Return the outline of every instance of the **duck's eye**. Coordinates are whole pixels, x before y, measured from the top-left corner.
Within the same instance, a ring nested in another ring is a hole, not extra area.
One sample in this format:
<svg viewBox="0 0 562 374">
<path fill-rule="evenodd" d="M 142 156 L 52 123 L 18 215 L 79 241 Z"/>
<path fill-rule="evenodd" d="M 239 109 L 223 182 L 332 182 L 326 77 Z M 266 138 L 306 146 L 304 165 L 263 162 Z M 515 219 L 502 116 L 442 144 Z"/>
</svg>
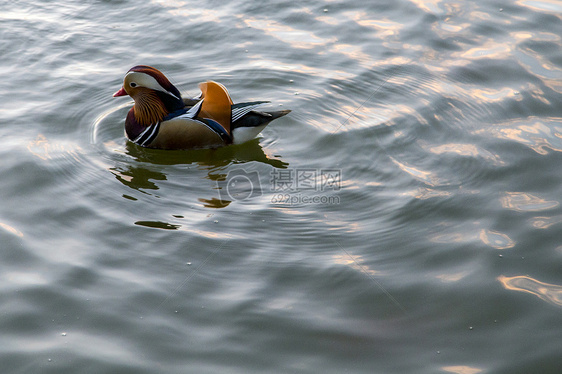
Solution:
<svg viewBox="0 0 562 374">
<path fill-rule="evenodd" d="M 131 82 L 130 85 L 130 87 L 134 88 L 138 85 L 134 82 Z"/>
</svg>

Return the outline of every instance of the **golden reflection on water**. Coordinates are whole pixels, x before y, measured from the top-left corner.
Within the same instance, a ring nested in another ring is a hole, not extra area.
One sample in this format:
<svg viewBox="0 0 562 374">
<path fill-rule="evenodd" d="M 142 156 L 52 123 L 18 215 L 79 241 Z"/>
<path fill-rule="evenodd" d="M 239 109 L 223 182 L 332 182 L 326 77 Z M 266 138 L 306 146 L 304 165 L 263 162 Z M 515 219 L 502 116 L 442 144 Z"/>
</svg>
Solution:
<svg viewBox="0 0 562 374">
<path fill-rule="evenodd" d="M 557 201 L 551 201 L 543 199 L 537 196 L 532 195 L 527 193 L 519 192 L 506 192 L 504 196 L 501 199 L 501 204 L 503 208 L 509 209 L 522 212 L 535 211 L 539 211 L 551 209 L 557 207 L 560 203 Z"/>
<path fill-rule="evenodd" d="M 482 242 L 487 245 L 496 249 L 506 249 L 514 247 L 516 243 L 505 234 L 495 231 L 484 229 L 482 229 L 479 236 Z"/>
<path fill-rule="evenodd" d="M 10 233 L 19 237 L 23 237 L 24 235 L 22 232 L 11 226 L 7 224 L 0 222 L 0 228 L 1 228 Z"/>
<path fill-rule="evenodd" d="M 472 229 L 468 229 L 465 224 L 462 232 L 449 231 L 447 228 L 447 224 L 441 225 L 444 227 L 438 231 L 440 232 L 429 237 L 429 241 L 436 243 L 444 243 L 448 244 L 453 243 L 467 243 L 471 241 L 477 241 L 479 240 L 487 246 L 497 249 L 506 249 L 513 248 L 517 243 L 506 234 L 485 228 L 480 228 L 481 223 L 477 222 L 473 222 L 474 226 Z"/>
<path fill-rule="evenodd" d="M 453 153 L 457 154 L 461 156 L 474 157 L 481 157 L 492 162 L 495 165 L 500 166 L 506 164 L 500 159 L 499 155 L 495 155 L 472 144 L 453 143 L 443 144 L 442 145 L 429 147 L 424 143 L 419 143 L 422 147 L 432 153 L 439 155 L 445 153 Z"/>
<path fill-rule="evenodd" d="M 554 64 L 547 57 L 524 45 L 519 48 L 524 54 L 520 56 L 521 65 L 534 74 L 542 78 L 546 81 L 551 80 L 559 80 L 562 72 L 558 66 Z M 549 101 L 544 97 L 541 98 L 547 102 Z"/>
<path fill-rule="evenodd" d="M 541 77 L 544 85 L 557 92 L 562 94 L 562 84 L 560 78 L 562 71 L 559 66 L 552 62 L 552 60 L 529 47 L 529 40 L 534 43 L 541 42 L 556 44 L 559 50 L 562 46 L 562 38 L 560 34 L 548 32 L 512 32 L 509 36 L 520 41 L 517 49 L 523 53 L 520 56 L 520 63 L 534 75 Z M 534 92 L 533 97 L 544 102 L 548 102 L 544 94 L 541 96 Z M 533 91 L 542 93 L 542 90 L 535 88 Z"/>
<path fill-rule="evenodd" d="M 508 290 L 524 292 L 532 294 L 549 303 L 558 306 L 562 306 L 562 286 L 558 285 L 541 282 L 528 276 L 521 276 L 507 277 L 502 275 L 497 278 L 500 283 Z"/>
<path fill-rule="evenodd" d="M 416 179 L 421 181 L 429 185 L 434 187 L 440 184 L 438 179 L 433 173 L 429 171 L 425 171 L 421 169 L 402 163 L 391 157 L 390 156 L 391 161 L 392 161 L 402 170 Z"/>
<path fill-rule="evenodd" d="M 327 15 L 321 15 L 323 16 L 319 16 L 315 17 L 315 21 L 316 20 L 323 23 L 334 26 L 337 25 L 341 24 L 343 22 L 341 18 Z"/>
<path fill-rule="evenodd" d="M 334 263 L 348 266 L 355 270 L 372 276 L 381 274 L 381 272 L 372 269 L 363 263 L 365 262 L 362 256 L 358 255 L 352 255 L 347 253 L 345 254 L 333 255 L 332 258 Z"/>
<path fill-rule="evenodd" d="M 558 0 L 520 0 L 516 2 L 518 5 L 526 7 L 536 11 L 544 11 L 550 14 L 558 14 L 559 18 L 562 11 L 562 3 Z"/>
<path fill-rule="evenodd" d="M 559 126 L 560 122 L 560 118 L 545 117 L 540 119 L 531 117 L 521 121 L 521 120 L 505 123 L 491 128 L 491 130 L 486 129 L 478 131 L 476 133 L 487 132 L 491 132 L 492 135 L 500 139 L 505 139 L 517 142 L 525 145 L 542 155 L 548 154 L 550 150 L 558 152 L 562 152 L 562 128 Z"/>
<path fill-rule="evenodd" d="M 457 33 L 461 31 L 467 27 L 468 25 L 469 24 L 455 25 L 445 23 L 441 23 L 439 26 L 441 30 L 453 33 Z"/>
<path fill-rule="evenodd" d="M 429 240 L 435 243 L 457 243 L 466 242 L 472 239 L 475 235 L 456 232 L 449 233 L 444 233 L 431 236 Z"/>
<path fill-rule="evenodd" d="M 43 160 L 47 160 L 51 158 L 50 153 L 51 146 L 43 134 L 39 134 L 36 139 L 28 143 L 27 148 L 32 154 L 38 157 Z"/>
<path fill-rule="evenodd" d="M 562 215 L 557 215 L 559 216 L 547 217 L 535 217 L 530 220 L 531 225 L 536 228 L 539 229 L 547 229 L 554 225 L 562 223 Z"/>
<path fill-rule="evenodd" d="M 498 89 L 486 88 L 480 88 L 468 90 L 466 93 L 467 97 L 473 96 L 487 103 L 497 102 L 501 102 L 508 98 L 512 98 L 517 100 L 521 100 L 521 98 L 518 91 L 509 87 L 503 87 Z"/>
<path fill-rule="evenodd" d="M 376 36 L 382 39 L 384 39 L 394 35 L 397 35 L 402 28 L 404 28 L 404 24 L 386 19 L 369 19 L 370 15 L 363 11 L 358 12 L 354 12 L 351 19 L 361 26 L 370 28 L 376 31 Z"/>
<path fill-rule="evenodd" d="M 453 57 L 472 60 L 479 59 L 488 59 L 492 58 L 501 59 L 510 56 L 513 52 L 512 48 L 506 43 L 500 43 L 496 41 L 490 40 L 484 44 L 459 53 L 457 54 L 453 54 Z"/>
<path fill-rule="evenodd" d="M 419 188 L 417 189 L 408 191 L 402 194 L 404 195 L 413 197 L 417 199 L 424 200 L 437 197 L 447 197 L 452 195 L 451 192 L 445 191 L 440 191 L 428 188 Z"/>
<path fill-rule="evenodd" d="M 218 9 L 205 9 L 202 7 L 192 6 L 191 2 L 186 1 L 182 0 L 152 0 L 152 2 L 169 9 L 168 11 L 171 15 L 181 17 L 196 19 L 202 21 L 220 23 L 222 14 L 218 13 Z"/>
<path fill-rule="evenodd" d="M 46 161 L 63 156 L 63 158 L 71 158 L 80 163 L 80 155 L 82 152 L 82 148 L 74 144 L 52 143 L 43 135 L 39 134 L 36 139 L 29 142 L 27 146 L 28 151 L 41 159 Z"/>
<path fill-rule="evenodd" d="M 438 275 L 435 277 L 443 282 L 451 283 L 449 282 L 456 282 L 462 279 L 467 276 L 470 272 L 471 271 L 460 271 L 462 272 L 443 274 Z"/>
<path fill-rule="evenodd" d="M 442 367 L 443 372 L 444 371 L 457 374 L 475 374 L 480 373 L 484 370 L 478 368 L 467 366 L 446 366 Z"/>
<path fill-rule="evenodd" d="M 312 49 L 321 46 L 325 47 L 327 52 L 336 53 L 340 54 L 356 62 L 365 67 L 370 67 L 396 65 L 404 65 L 410 61 L 404 57 L 396 56 L 386 60 L 374 60 L 370 54 L 364 52 L 361 46 L 339 43 L 337 37 L 325 38 L 317 35 L 307 30 L 298 29 L 271 20 L 252 18 L 245 18 L 241 21 L 248 27 L 263 31 L 267 35 L 269 35 L 289 45 L 294 48 L 303 49 Z M 383 43 L 387 43 L 390 36 L 398 34 L 403 25 L 389 20 L 369 19 L 367 12 L 347 12 L 342 16 L 345 22 L 354 22 L 361 26 L 375 30 L 374 38 L 380 39 Z M 315 18 L 323 23 L 332 24 L 340 24 L 344 21 L 332 18 L 325 15 Z M 411 46 L 413 49 L 417 46 Z"/>
<path fill-rule="evenodd" d="M 442 0 L 409 0 L 425 12 L 427 13 L 434 14 L 442 14 L 444 13 L 444 9 L 443 9 L 438 5 L 444 1 Z"/>
</svg>

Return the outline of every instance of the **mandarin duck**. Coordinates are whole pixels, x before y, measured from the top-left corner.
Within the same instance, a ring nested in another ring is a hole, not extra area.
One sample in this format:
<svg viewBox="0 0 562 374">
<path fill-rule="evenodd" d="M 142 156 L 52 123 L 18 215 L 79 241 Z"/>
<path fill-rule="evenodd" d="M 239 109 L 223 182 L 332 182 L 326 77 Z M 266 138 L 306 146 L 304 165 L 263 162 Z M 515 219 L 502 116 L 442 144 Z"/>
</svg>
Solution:
<svg viewBox="0 0 562 374">
<path fill-rule="evenodd" d="M 115 93 L 114 97 L 130 95 L 135 103 L 128 113 L 125 122 L 125 135 L 135 144 L 145 147 L 163 149 L 213 148 L 230 144 L 241 144 L 254 138 L 273 120 L 288 114 L 290 110 L 267 112 L 254 110 L 268 101 L 257 101 L 234 104 L 226 88 L 220 83 L 209 81 L 200 84 L 201 94 L 193 99 L 182 99 L 180 92 L 159 70 L 149 66 L 139 65 L 130 69 L 125 76 L 122 88 Z"/>
</svg>

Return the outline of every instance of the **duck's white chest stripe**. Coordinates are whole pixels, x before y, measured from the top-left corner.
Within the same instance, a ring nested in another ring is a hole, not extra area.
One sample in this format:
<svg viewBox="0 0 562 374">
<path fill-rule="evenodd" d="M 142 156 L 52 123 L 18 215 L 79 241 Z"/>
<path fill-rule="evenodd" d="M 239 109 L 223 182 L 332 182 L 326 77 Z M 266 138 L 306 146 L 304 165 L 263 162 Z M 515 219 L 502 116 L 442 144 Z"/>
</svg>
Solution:
<svg viewBox="0 0 562 374">
<path fill-rule="evenodd" d="M 157 137 L 160 127 L 160 122 L 156 122 L 158 123 L 152 125 L 148 127 L 142 132 L 140 133 L 138 137 L 133 140 L 133 142 L 139 145 L 144 146 L 148 145 L 149 144 Z"/>
<path fill-rule="evenodd" d="M 189 109 L 186 113 L 179 117 L 191 118 L 190 119 L 196 118 L 200 111 L 203 103 L 203 100 L 200 100 L 199 102 Z"/>
</svg>

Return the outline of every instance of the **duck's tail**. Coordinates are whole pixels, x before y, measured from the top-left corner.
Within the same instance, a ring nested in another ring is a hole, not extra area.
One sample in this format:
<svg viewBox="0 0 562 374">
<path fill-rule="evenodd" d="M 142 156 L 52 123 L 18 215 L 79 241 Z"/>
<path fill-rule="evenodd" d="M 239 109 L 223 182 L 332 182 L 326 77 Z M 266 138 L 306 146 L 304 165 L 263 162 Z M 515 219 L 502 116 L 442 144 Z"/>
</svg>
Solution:
<svg viewBox="0 0 562 374">
<path fill-rule="evenodd" d="M 232 128 L 247 127 L 255 127 L 265 125 L 274 120 L 284 116 L 291 112 L 291 110 L 285 110 L 268 112 L 262 111 L 256 111 L 254 110 L 244 115 L 244 116 L 233 122 Z"/>
<path fill-rule="evenodd" d="M 266 112 L 256 111 L 252 111 L 246 114 L 233 123 L 232 124 L 233 144 L 240 144 L 252 139 L 256 136 L 272 121 L 286 115 L 292 111 L 289 110 L 284 110 L 280 111 Z"/>
</svg>

